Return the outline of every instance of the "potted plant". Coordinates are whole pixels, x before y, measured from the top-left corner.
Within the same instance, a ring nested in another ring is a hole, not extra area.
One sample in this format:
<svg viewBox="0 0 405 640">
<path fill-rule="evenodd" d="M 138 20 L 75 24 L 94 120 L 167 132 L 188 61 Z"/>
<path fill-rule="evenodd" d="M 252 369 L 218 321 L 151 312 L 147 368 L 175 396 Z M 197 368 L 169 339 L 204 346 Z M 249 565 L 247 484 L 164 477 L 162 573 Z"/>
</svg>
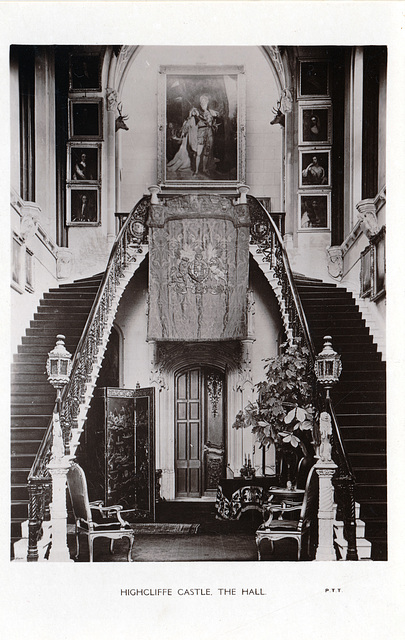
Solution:
<svg viewBox="0 0 405 640">
<path fill-rule="evenodd" d="M 285 482 L 294 482 L 298 461 L 302 457 L 313 459 L 314 454 L 313 443 L 313 428 L 316 423 L 316 412 L 313 405 L 315 379 L 309 360 L 309 350 L 299 342 L 282 344 L 280 355 L 265 360 L 266 380 L 257 384 L 257 400 L 248 404 L 244 409 L 237 414 L 233 427 L 237 429 L 250 427 L 262 447 L 266 449 L 275 444 L 280 473 Z"/>
</svg>

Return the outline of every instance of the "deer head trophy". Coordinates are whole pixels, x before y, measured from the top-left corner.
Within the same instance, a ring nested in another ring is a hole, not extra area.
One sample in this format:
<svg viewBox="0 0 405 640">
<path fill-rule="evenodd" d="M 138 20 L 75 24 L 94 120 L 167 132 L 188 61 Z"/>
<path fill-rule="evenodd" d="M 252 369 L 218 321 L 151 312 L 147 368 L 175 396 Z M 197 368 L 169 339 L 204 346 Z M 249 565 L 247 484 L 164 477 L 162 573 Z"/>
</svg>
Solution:
<svg viewBox="0 0 405 640">
<path fill-rule="evenodd" d="M 275 116 L 271 122 L 270 123 L 271 125 L 278 124 L 283 127 L 285 126 L 285 114 L 282 113 L 280 109 L 281 104 L 281 100 L 277 102 L 277 108 L 272 108 L 273 113 Z"/>
<path fill-rule="evenodd" d="M 125 122 L 125 120 L 127 120 L 129 116 L 127 115 L 122 115 L 122 104 L 121 102 L 117 105 L 117 109 L 119 114 L 115 121 L 115 129 L 116 133 L 119 129 L 128 130 L 129 130 L 129 128 Z"/>
</svg>

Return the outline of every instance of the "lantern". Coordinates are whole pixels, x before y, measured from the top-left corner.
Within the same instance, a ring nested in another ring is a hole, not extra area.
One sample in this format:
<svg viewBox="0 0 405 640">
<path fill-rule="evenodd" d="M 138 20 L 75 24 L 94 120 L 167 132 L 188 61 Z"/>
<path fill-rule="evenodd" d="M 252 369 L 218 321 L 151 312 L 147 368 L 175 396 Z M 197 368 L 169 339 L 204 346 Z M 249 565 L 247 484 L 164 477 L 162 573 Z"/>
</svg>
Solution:
<svg viewBox="0 0 405 640">
<path fill-rule="evenodd" d="M 318 381 L 326 390 L 326 397 L 329 398 L 329 390 L 338 382 L 342 369 L 341 356 L 334 351 L 332 347 L 331 336 L 325 336 L 323 349 L 315 358 L 314 368 L 316 377 Z"/>
<path fill-rule="evenodd" d="M 64 343 L 65 337 L 64 335 L 57 335 L 55 348 L 49 352 L 46 367 L 48 376 L 48 380 L 57 391 L 58 397 L 59 399 L 61 391 L 67 383 L 70 376 L 72 364 L 71 359 L 71 355 L 67 350 Z"/>
</svg>

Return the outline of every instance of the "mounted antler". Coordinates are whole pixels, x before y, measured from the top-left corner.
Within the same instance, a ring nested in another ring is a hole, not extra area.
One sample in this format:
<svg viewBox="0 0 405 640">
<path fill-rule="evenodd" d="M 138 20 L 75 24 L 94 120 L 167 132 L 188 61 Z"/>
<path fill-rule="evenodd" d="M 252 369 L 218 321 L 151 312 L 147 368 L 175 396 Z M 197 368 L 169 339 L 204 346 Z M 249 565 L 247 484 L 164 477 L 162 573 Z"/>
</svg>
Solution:
<svg viewBox="0 0 405 640">
<path fill-rule="evenodd" d="M 119 115 L 116 119 L 115 122 L 115 131 L 116 131 L 120 130 L 118 129 L 129 130 L 129 128 L 125 122 L 125 120 L 127 120 L 129 116 L 127 115 L 122 115 L 122 102 L 118 103 L 117 108 Z"/>
<path fill-rule="evenodd" d="M 278 124 L 283 127 L 285 126 L 285 114 L 282 113 L 280 109 L 281 104 L 281 100 L 277 102 L 277 108 L 272 107 L 272 110 L 275 116 L 273 120 L 270 123 L 271 125 Z"/>
</svg>

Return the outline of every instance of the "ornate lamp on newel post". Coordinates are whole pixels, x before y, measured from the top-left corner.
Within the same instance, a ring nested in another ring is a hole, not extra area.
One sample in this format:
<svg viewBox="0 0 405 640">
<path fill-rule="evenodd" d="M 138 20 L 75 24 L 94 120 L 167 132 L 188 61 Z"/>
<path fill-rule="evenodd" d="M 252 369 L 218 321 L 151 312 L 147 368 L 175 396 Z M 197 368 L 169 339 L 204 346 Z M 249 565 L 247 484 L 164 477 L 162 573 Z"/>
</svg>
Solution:
<svg viewBox="0 0 405 640">
<path fill-rule="evenodd" d="M 60 422 L 60 403 L 62 390 L 68 382 L 72 366 L 70 353 L 66 350 L 64 342 L 65 336 L 58 334 L 55 348 L 49 353 L 46 365 L 48 380 L 57 391 L 56 407 L 53 417 L 53 438 L 51 459 L 48 468 L 52 478 L 52 502 L 50 507 L 52 530 L 52 543 L 49 560 L 57 562 L 71 562 L 67 541 L 67 516 L 66 493 L 66 479 L 68 470 L 70 466 L 70 457 L 65 454 L 65 449 Z"/>
<path fill-rule="evenodd" d="M 330 437 L 332 433 L 332 425 L 331 416 L 326 410 L 320 414 L 319 427 L 321 442 L 319 447 L 318 460 L 315 466 L 319 477 L 319 498 L 318 521 L 319 532 L 318 539 L 318 545 L 316 553 L 316 560 L 336 560 L 333 537 L 333 523 L 335 516 L 334 490 L 332 483 L 332 479 L 337 467 L 331 456 L 331 444 Z M 333 350 L 330 336 L 325 336 L 323 349 L 315 358 L 314 368 L 317 381 L 326 391 L 326 400 L 330 400 L 330 389 L 338 382 L 342 369 L 340 355 Z"/>
</svg>

